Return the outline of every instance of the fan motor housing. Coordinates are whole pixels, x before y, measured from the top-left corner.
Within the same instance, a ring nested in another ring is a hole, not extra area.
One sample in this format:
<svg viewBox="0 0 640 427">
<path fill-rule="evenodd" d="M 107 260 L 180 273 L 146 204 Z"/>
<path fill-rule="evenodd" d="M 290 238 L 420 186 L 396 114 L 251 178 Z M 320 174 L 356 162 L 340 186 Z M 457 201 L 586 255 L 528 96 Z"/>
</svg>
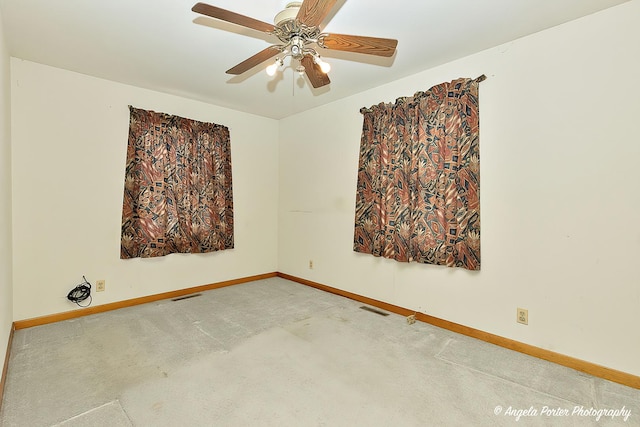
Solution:
<svg viewBox="0 0 640 427">
<path fill-rule="evenodd" d="M 275 16 L 274 21 L 274 25 L 279 26 L 284 25 L 286 22 L 295 20 L 302 3 L 300 2 L 291 2 L 286 5 L 285 9 L 280 12 Z"/>
</svg>

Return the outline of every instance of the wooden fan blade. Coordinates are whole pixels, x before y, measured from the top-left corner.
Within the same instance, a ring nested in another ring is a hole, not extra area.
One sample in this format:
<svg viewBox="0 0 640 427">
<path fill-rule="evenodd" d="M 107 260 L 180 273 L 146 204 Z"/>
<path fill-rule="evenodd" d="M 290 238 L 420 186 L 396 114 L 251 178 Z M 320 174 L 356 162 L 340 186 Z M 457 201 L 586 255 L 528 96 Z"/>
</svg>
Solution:
<svg viewBox="0 0 640 427">
<path fill-rule="evenodd" d="M 328 34 L 322 41 L 321 46 L 329 49 L 352 52 L 388 57 L 394 54 L 398 41 L 393 39 L 337 34 Z"/>
<path fill-rule="evenodd" d="M 261 21 L 233 12 L 220 8 L 203 3 L 198 3 L 193 6 L 192 11 L 198 13 L 211 17 L 239 25 L 260 31 L 269 33 L 275 30 L 275 26 L 274 25 Z"/>
<path fill-rule="evenodd" d="M 305 72 L 310 82 L 314 88 L 318 88 L 326 85 L 330 83 L 330 79 L 326 74 L 322 72 L 319 65 L 314 62 L 313 58 L 310 55 L 306 55 L 302 58 L 301 63 L 305 68 Z"/>
<path fill-rule="evenodd" d="M 304 0 L 299 10 L 296 18 L 299 22 L 311 27 L 319 26 L 326 17 L 331 11 L 337 0 Z"/>
<path fill-rule="evenodd" d="M 228 74 L 238 75 L 243 73 L 269 59 L 278 54 L 280 51 L 272 46 L 270 46 L 228 70 L 225 72 Z"/>
</svg>

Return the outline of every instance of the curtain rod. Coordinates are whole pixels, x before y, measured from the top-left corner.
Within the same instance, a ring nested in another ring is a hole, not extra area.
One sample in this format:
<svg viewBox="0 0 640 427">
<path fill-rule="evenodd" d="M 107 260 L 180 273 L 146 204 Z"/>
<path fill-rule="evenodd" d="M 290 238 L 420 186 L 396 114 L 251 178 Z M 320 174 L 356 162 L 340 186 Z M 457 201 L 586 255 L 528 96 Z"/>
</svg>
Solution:
<svg viewBox="0 0 640 427">
<path fill-rule="evenodd" d="M 486 75 L 484 74 L 483 74 L 472 80 L 470 80 L 479 83 L 487 79 Z M 372 112 L 371 108 L 367 107 L 363 107 L 360 109 L 360 113 L 368 112 Z M 400 102 L 401 101 L 412 97 L 401 97 L 396 99 L 396 103 Z M 424 92 L 417 92 L 413 95 L 416 96 L 419 94 L 421 94 Z"/>
</svg>

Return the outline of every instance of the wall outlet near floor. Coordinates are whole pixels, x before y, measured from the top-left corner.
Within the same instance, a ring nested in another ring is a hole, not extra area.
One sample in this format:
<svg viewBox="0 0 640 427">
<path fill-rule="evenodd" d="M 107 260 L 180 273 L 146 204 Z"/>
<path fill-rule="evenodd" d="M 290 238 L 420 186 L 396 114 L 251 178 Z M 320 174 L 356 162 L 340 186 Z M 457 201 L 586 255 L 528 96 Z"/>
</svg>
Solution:
<svg viewBox="0 0 640 427">
<path fill-rule="evenodd" d="M 528 325 L 528 311 L 527 309 L 517 308 L 517 322 L 526 325 Z"/>
<path fill-rule="evenodd" d="M 96 291 L 99 292 L 105 291 L 106 280 L 97 280 L 96 283 Z"/>
<path fill-rule="evenodd" d="M 313 261 L 314 260 L 309 260 L 309 269 L 313 269 L 314 268 Z"/>
</svg>

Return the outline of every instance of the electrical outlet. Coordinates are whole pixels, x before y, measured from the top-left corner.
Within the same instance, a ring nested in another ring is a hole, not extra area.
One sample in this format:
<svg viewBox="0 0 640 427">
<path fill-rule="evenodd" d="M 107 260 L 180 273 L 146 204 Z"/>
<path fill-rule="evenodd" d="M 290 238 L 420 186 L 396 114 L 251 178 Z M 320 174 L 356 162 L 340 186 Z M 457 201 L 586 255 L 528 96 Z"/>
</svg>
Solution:
<svg viewBox="0 0 640 427">
<path fill-rule="evenodd" d="M 313 260 L 309 260 L 309 269 L 313 269 Z"/>
<path fill-rule="evenodd" d="M 106 280 L 97 280 L 96 283 L 96 291 L 99 292 L 105 291 Z"/>
<path fill-rule="evenodd" d="M 517 322 L 526 325 L 528 325 L 528 311 L 527 309 L 517 308 Z"/>
</svg>

